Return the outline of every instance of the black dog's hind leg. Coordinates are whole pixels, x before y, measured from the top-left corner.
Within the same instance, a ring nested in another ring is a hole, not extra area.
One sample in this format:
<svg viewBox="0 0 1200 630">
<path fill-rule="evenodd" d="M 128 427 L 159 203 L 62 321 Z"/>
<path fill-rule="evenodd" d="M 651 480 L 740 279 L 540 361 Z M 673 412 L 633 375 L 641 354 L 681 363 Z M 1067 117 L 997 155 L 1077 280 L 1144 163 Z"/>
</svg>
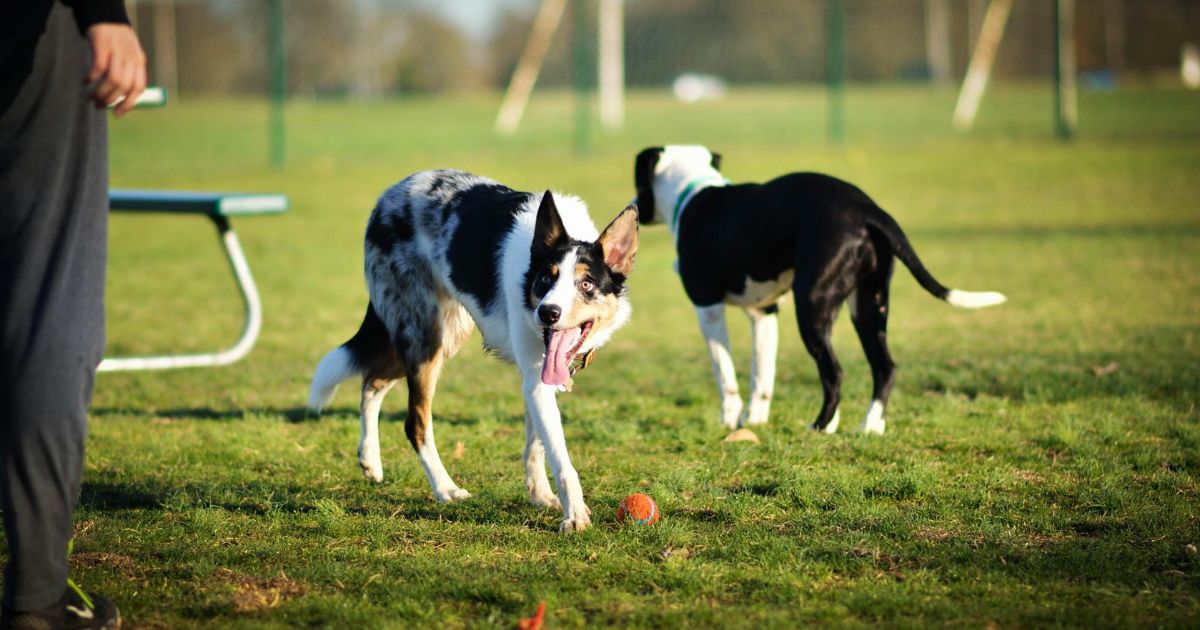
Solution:
<svg viewBox="0 0 1200 630">
<path fill-rule="evenodd" d="M 837 303 L 819 299 L 814 300 L 813 296 L 797 292 L 795 299 L 799 330 L 807 350 L 816 362 L 824 394 L 823 406 L 809 429 L 829 433 L 836 432 L 839 420 L 840 389 L 842 377 L 842 370 L 834 353 L 831 341 L 832 324 L 837 312 Z"/>
<path fill-rule="evenodd" d="M 883 434 L 886 427 L 884 413 L 894 381 L 895 367 L 887 346 L 887 323 L 889 311 L 889 285 L 894 265 L 891 254 L 880 255 L 877 267 L 861 282 L 851 300 L 851 318 L 871 368 L 873 379 L 873 389 L 872 402 L 860 428 L 865 433 Z"/>
<path fill-rule="evenodd" d="M 841 305 L 853 290 L 856 279 L 855 271 L 861 266 L 862 250 L 851 241 L 844 240 L 832 246 L 833 241 L 801 243 L 796 270 L 804 270 L 795 277 L 793 288 L 798 326 L 806 349 L 816 362 L 824 394 L 823 406 L 809 429 L 830 433 L 836 432 L 839 421 L 840 390 L 842 379 L 842 370 L 835 355 L 831 341 L 832 326 Z"/>
</svg>

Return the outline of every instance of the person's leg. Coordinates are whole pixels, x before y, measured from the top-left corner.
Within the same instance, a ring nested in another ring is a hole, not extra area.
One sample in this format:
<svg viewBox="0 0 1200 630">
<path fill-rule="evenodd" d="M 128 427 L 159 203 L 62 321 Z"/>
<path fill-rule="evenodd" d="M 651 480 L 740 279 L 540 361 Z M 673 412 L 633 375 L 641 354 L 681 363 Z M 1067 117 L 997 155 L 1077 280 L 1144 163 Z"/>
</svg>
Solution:
<svg viewBox="0 0 1200 630">
<path fill-rule="evenodd" d="M 18 49 L 0 60 L 0 204 L 0 491 L 9 559 L 5 568 L 3 604 L 6 611 L 42 608 L 61 600 L 67 585 L 66 549 L 73 532 L 72 512 L 80 489 L 86 422 L 96 366 L 102 355 L 104 323 L 103 300 L 107 232 L 107 115 L 88 102 L 82 81 L 90 66 L 91 53 L 69 10 L 56 3 L 39 38 L 16 43 Z"/>
</svg>

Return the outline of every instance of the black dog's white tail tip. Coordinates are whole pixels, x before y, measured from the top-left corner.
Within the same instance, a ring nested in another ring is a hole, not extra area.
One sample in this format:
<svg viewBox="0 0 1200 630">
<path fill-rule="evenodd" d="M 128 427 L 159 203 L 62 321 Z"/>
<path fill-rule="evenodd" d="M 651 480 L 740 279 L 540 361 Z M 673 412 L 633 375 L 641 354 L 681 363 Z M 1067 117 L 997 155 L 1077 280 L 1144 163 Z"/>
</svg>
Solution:
<svg viewBox="0 0 1200 630">
<path fill-rule="evenodd" d="M 339 346 L 331 351 L 321 360 L 316 369 L 310 388 L 310 394 L 308 402 L 309 409 L 319 413 L 333 398 L 339 384 L 358 373 L 349 350 L 344 346 Z"/>
<path fill-rule="evenodd" d="M 974 292 L 951 289 L 946 296 L 945 300 L 954 307 L 973 309 L 989 307 L 1003 303 L 1007 300 L 1006 296 L 998 292 L 989 291 L 985 292 Z"/>
</svg>

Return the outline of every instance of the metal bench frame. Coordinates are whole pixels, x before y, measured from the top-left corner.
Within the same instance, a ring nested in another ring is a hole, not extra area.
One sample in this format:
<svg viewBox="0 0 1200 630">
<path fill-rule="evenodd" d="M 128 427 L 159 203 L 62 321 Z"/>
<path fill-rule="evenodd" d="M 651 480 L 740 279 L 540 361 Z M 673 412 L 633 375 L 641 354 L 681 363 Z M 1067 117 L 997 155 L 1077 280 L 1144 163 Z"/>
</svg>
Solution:
<svg viewBox="0 0 1200 630">
<path fill-rule="evenodd" d="M 260 333 L 262 322 L 262 306 L 258 291 L 240 243 L 230 223 L 230 217 L 284 213 L 288 207 L 287 197 L 279 194 L 235 194 L 132 190 L 111 190 L 109 195 L 110 209 L 116 211 L 204 214 L 213 222 L 225 252 L 244 303 L 245 315 L 243 330 L 234 344 L 226 349 L 209 353 L 136 356 L 132 357 L 105 357 L 97 369 L 102 372 L 138 370 L 155 370 L 226 365 L 240 360 L 252 349 Z"/>
</svg>

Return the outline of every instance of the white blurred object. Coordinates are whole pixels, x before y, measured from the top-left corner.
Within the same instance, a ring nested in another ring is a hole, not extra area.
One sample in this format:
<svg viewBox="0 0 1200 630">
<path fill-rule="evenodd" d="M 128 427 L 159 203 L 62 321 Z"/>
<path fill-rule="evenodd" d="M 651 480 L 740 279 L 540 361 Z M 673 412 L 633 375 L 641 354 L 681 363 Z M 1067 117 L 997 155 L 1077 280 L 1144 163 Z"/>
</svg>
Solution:
<svg viewBox="0 0 1200 630">
<path fill-rule="evenodd" d="M 673 81 L 672 90 L 677 99 L 686 103 L 693 103 L 703 100 L 715 100 L 724 96 L 727 91 L 727 83 L 721 78 L 715 75 L 695 73 L 685 73 L 680 75 Z"/>
<path fill-rule="evenodd" d="M 1194 43 L 1188 43 L 1183 46 L 1181 54 L 1181 77 L 1185 86 L 1192 89 L 1196 89 L 1200 88 L 1200 46 Z"/>
</svg>

